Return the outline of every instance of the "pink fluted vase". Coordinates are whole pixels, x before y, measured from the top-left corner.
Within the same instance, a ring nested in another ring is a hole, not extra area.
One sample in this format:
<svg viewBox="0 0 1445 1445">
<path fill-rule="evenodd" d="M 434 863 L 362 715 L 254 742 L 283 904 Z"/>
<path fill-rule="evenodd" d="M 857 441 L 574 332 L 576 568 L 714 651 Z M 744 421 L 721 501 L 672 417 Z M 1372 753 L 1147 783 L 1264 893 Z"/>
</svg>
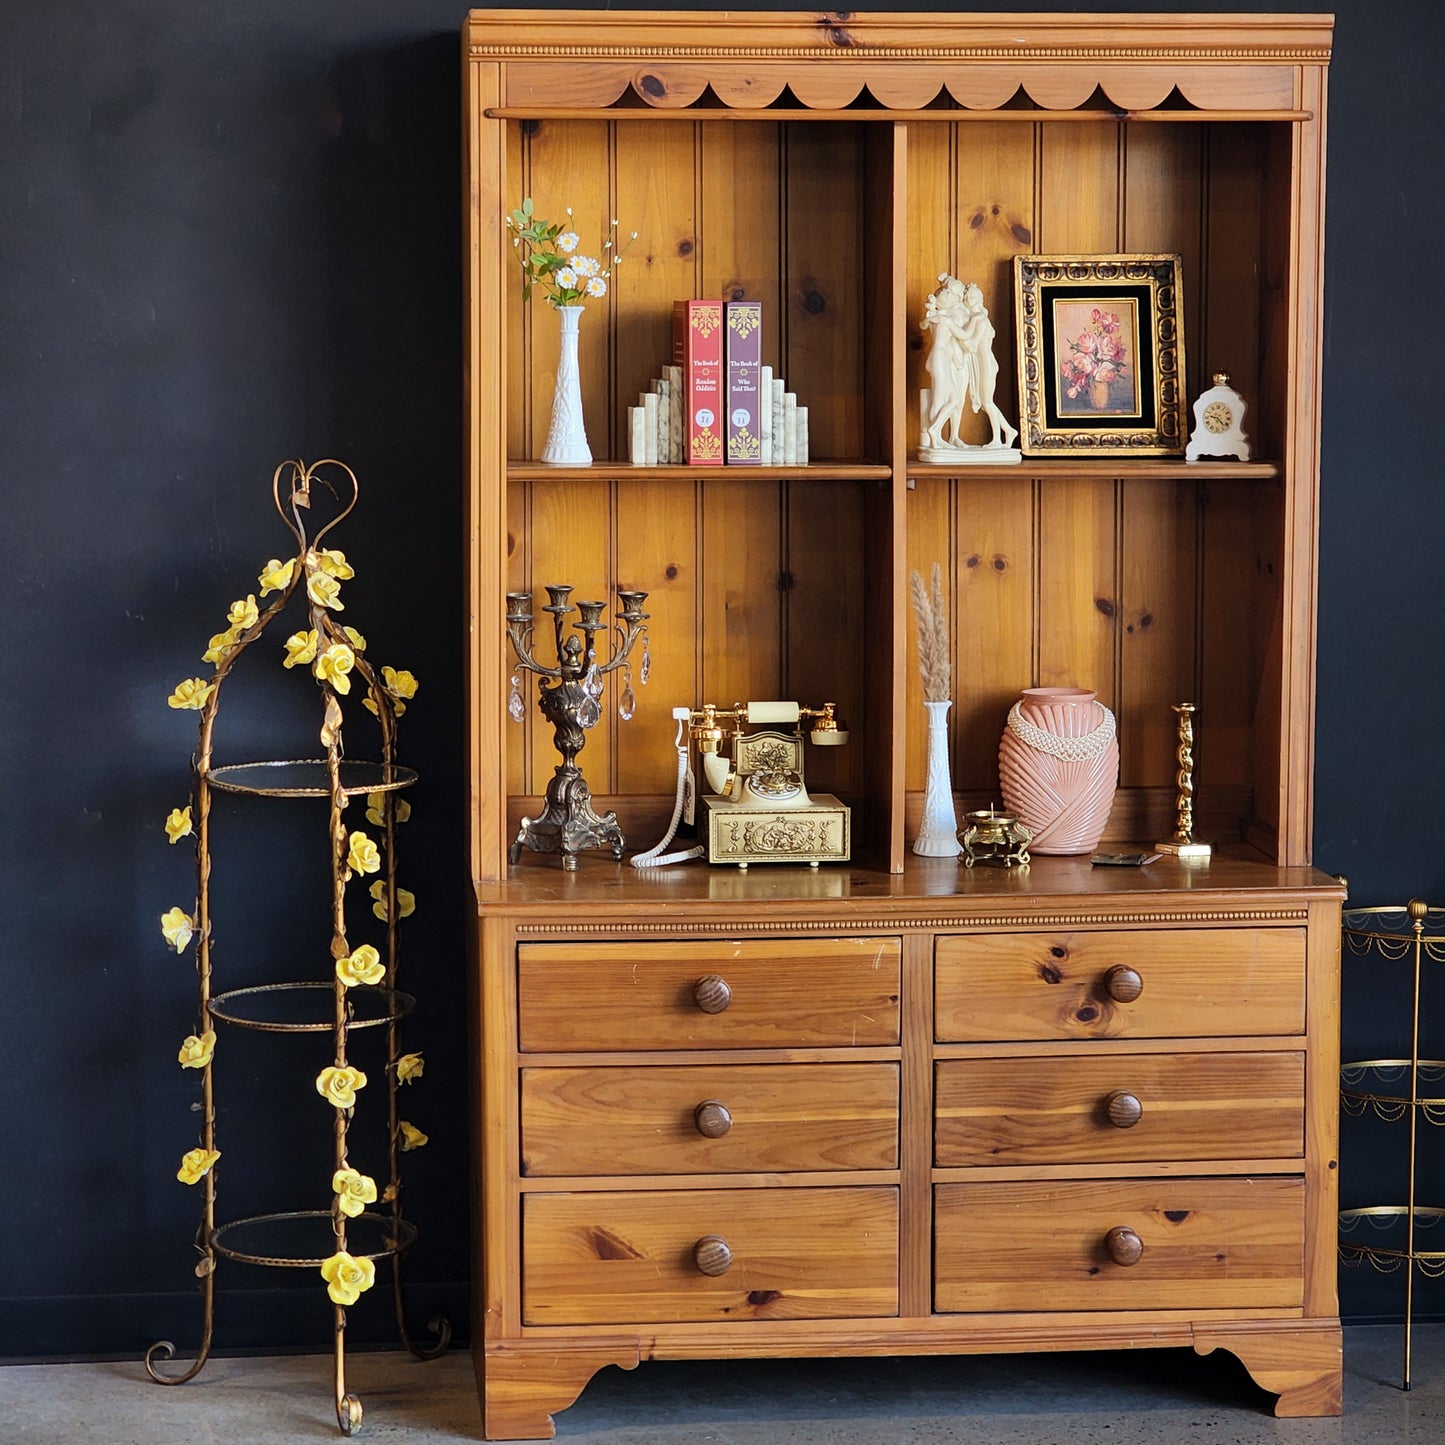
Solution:
<svg viewBox="0 0 1445 1445">
<path fill-rule="evenodd" d="M 1026 688 L 1010 714 L 998 751 L 1003 804 L 1033 832 L 1030 852 L 1045 855 L 1073 855 L 1090 853 L 1097 847 L 1108 821 L 1118 780 L 1119 754 L 1113 714 L 1097 700 L 1094 691 L 1075 688 Z"/>
</svg>

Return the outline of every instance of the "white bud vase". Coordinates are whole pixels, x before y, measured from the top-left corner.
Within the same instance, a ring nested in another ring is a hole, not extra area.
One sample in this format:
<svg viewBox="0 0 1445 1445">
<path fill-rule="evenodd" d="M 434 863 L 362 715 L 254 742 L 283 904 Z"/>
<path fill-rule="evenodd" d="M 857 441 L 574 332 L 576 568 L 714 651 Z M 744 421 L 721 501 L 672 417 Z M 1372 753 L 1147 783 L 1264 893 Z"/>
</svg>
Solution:
<svg viewBox="0 0 1445 1445">
<path fill-rule="evenodd" d="M 947 716 L 952 700 L 924 701 L 929 719 L 927 767 L 927 779 L 920 830 L 912 848 L 917 855 L 938 857 L 955 857 L 961 854 L 949 765 Z"/>
<path fill-rule="evenodd" d="M 547 439 L 541 458 L 542 463 L 583 467 L 592 463 L 592 456 L 585 434 L 578 359 L 578 323 L 585 308 L 579 304 L 556 307 L 561 323 L 561 347 L 556 376 L 553 403 Z"/>
</svg>

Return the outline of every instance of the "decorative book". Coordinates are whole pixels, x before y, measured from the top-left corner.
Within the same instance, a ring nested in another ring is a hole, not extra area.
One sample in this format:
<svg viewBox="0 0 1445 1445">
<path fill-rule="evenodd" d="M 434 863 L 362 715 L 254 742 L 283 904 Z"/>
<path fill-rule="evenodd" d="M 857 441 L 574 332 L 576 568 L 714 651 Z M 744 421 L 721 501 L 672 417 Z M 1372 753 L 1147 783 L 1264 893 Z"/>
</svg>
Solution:
<svg viewBox="0 0 1445 1445">
<path fill-rule="evenodd" d="M 674 303 L 674 362 L 682 368 L 684 458 L 689 464 L 722 465 L 724 458 L 722 406 L 725 399 L 723 380 L 723 303 L 719 300 L 689 300 Z"/>
<path fill-rule="evenodd" d="M 724 302 L 725 331 L 724 338 L 727 392 L 726 401 L 725 458 L 728 464 L 758 465 L 762 462 L 760 403 L 762 320 L 762 302 L 744 300 Z"/>
</svg>

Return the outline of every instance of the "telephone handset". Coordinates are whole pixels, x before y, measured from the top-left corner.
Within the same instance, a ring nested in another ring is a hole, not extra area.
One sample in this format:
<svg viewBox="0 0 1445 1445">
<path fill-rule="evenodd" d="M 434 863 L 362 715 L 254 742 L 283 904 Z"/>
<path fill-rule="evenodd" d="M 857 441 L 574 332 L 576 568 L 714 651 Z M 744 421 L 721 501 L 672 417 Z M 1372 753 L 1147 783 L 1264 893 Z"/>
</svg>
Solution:
<svg viewBox="0 0 1445 1445">
<path fill-rule="evenodd" d="M 706 854 L 710 862 L 731 862 L 744 869 L 752 862 L 804 862 L 815 868 L 820 861 L 846 861 L 850 855 L 850 810 L 831 795 L 810 796 L 803 781 L 803 723 L 812 720 L 809 738 L 815 746 L 838 746 L 847 742 L 849 734 L 838 725 L 833 702 L 814 710 L 791 701 L 739 702 L 728 710 L 709 703 L 699 709 L 675 708 L 671 716 L 678 722 L 678 789 L 672 820 L 663 842 L 631 861 L 638 868 L 654 867 Z M 708 790 L 702 798 L 706 845 L 662 856 L 685 813 L 690 817 L 695 786 L 688 755 L 688 739 L 696 743 Z M 788 732 L 761 726 L 767 724 L 793 724 Z"/>
</svg>

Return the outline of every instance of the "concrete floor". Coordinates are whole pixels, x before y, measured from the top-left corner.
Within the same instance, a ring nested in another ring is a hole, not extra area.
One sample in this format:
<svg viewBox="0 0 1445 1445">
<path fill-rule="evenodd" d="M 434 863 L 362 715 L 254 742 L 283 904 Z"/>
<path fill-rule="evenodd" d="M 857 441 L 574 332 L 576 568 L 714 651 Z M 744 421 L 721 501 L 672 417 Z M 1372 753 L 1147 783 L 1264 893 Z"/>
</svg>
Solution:
<svg viewBox="0 0 1445 1445">
<path fill-rule="evenodd" d="M 1441 1445 L 1445 1440 L 1445 1324 L 1416 1328 L 1412 1392 L 1400 1391 L 1401 1331 L 1395 1327 L 1351 1327 L 1345 1335 L 1345 1414 L 1329 1420 L 1275 1420 L 1271 1397 L 1255 1387 L 1233 1357 L 1169 1350 L 1059 1355 L 805 1361 L 651 1362 L 630 1373 L 609 1367 L 596 1376 L 573 1407 L 558 1414 L 558 1441 L 574 1445 L 1059 1445 L 1255 1445 L 1255 1441 L 1292 1445 Z M 0 1367 L 0 1441 L 5 1445 L 253 1445 L 340 1440 L 331 1404 L 329 1356 L 216 1359 L 188 1386 L 168 1390 L 148 1382 L 138 1361 Z M 354 1354 L 348 1361 L 348 1384 L 362 1399 L 367 1415 L 355 1439 L 398 1445 L 481 1439 L 469 1355 L 459 1351 L 426 1365 L 397 1352 Z"/>
</svg>

